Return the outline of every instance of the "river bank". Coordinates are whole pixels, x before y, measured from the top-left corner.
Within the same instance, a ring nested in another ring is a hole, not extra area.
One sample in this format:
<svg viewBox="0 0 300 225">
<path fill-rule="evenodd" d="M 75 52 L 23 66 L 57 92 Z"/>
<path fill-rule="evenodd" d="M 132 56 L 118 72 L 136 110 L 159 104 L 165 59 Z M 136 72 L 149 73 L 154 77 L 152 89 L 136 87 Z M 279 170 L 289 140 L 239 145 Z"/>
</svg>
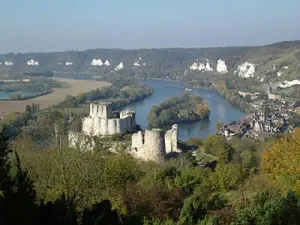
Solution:
<svg viewBox="0 0 300 225">
<path fill-rule="evenodd" d="M 228 89 L 228 87 L 221 84 L 217 84 L 215 83 L 208 87 L 204 87 L 197 85 L 192 85 L 188 83 L 183 82 L 181 83 L 188 86 L 188 87 L 201 89 L 206 90 L 213 91 L 217 93 L 223 98 L 227 101 L 234 107 L 238 110 L 243 112 L 246 113 L 252 113 L 256 111 L 254 108 L 239 95 L 237 90 Z M 224 89 L 224 90 L 221 88 L 222 86 Z"/>
</svg>

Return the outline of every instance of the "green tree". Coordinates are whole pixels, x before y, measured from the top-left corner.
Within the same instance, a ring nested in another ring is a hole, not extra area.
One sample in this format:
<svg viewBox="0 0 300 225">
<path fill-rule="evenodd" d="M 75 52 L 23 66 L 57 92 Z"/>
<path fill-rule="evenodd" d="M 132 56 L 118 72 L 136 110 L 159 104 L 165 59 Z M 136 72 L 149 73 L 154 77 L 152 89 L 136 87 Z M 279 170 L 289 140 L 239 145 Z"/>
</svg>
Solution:
<svg viewBox="0 0 300 225">
<path fill-rule="evenodd" d="M 233 151 L 232 147 L 229 145 L 225 137 L 218 135 L 212 135 L 203 140 L 203 146 L 205 150 L 208 154 L 211 154 L 217 157 L 220 162 L 227 162 L 231 159 Z"/>
<path fill-rule="evenodd" d="M 289 225 L 294 225 L 298 224 L 300 220 L 300 216 L 299 199 L 294 193 L 290 192 L 288 193 L 287 197 L 281 198 L 283 197 L 276 197 L 272 196 L 267 192 L 263 192 L 252 199 L 249 205 L 244 208 L 238 212 L 237 218 L 233 224 L 238 225 L 276 225 L 280 224 Z"/>
</svg>

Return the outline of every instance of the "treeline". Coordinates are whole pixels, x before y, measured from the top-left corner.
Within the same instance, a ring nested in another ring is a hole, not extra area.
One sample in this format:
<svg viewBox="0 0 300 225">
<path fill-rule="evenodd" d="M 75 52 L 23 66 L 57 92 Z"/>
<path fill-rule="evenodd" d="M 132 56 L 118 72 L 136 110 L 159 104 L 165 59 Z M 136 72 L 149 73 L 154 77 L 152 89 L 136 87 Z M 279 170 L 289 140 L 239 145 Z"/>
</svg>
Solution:
<svg viewBox="0 0 300 225">
<path fill-rule="evenodd" d="M 155 126 L 159 126 L 167 124 L 178 123 L 188 122 L 195 121 L 208 118 L 210 114 L 210 109 L 208 104 L 204 102 L 202 98 L 198 95 L 191 94 L 185 91 L 180 97 L 174 97 L 167 100 L 161 104 L 157 106 L 153 106 L 149 114 L 148 119 L 149 125 L 153 127 Z"/>
<path fill-rule="evenodd" d="M 52 77 L 54 76 L 54 72 L 52 71 L 46 71 L 42 72 L 28 72 L 24 73 L 24 76 L 28 76 L 39 77 L 39 76 L 46 77 Z"/>
<path fill-rule="evenodd" d="M 87 93 L 82 93 L 75 97 L 73 96 L 66 96 L 66 99 L 57 106 L 64 108 L 73 108 L 79 106 L 87 101 L 94 101 L 101 100 L 110 101 L 114 103 L 114 108 L 119 108 L 133 102 L 141 100 L 147 97 L 153 93 L 153 89 L 144 85 L 135 84 L 133 85 L 124 86 L 118 85 L 114 85 L 100 89 L 93 90 Z"/>
<path fill-rule="evenodd" d="M 231 85 L 225 80 L 226 81 L 222 81 L 215 86 L 214 87 L 215 90 L 226 99 L 229 103 L 245 112 L 254 112 L 255 110 L 249 103 L 249 101 L 247 101 L 247 98 L 243 98 L 241 97 L 236 89 L 231 89 L 230 87 Z"/>
</svg>

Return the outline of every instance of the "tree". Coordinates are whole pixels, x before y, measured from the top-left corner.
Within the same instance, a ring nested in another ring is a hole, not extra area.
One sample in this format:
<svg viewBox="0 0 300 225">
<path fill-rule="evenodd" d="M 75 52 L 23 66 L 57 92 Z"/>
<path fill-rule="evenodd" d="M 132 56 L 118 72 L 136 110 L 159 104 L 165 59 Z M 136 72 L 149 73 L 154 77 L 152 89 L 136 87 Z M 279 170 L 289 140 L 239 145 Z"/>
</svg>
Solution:
<svg viewBox="0 0 300 225">
<path fill-rule="evenodd" d="M 208 104 L 204 103 L 200 104 L 197 104 L 197 108 L 196 110 L 197 114 L 202 118 L 200 119 L 205 119 L 209 117 L 210 113 L 210 108 Z"/>
<path fill-rule="evenodd" d="M 294 225 L 299 224 L 300 218 L 300 214 L 299 197 L 294 194 L 293 192 L 289 192 L 286 197 L 273 197 L 270 193 L 266 192 L 262 192 L 253 198 L 250 203 L 243 209 L 239 211 L 236 219 L 233 224 L 236 225 L 276 225 L 280 224 L 287 225 Z"/>
<path fill-rule="evenodd" d="M 61 197 L 54 201 L 46 202 L 48 203 L 41 202 L 38 213 L 37 213 L 39 220 L 39 224 L 48 225 L 58 224 L 65 225 L 77 225 L 78 215 L 78 214 L 76 210 L 76 206 L 73 199 L 68 197 L 64 195 L 61 196 Z"/>
<path fill-rule="evenodd" d="M 81 225 L 120 225 L 121 223 L 119 217 L 119 216 L 116 210 L 112 210 L 112 206 L 110 201 L 109 200 L 105 200 L 97 204 L 95 204 L 90 208 L 85 209 L 83 212 L 82 220 Z"/>
<path fill-rule="evenodd" d="M 11 175 L 10 170 L 10 163 L 8 160 L 8 154 L 9 152 L 7 138 L 6 139 L 1 131 L 0 136 L 0 224 L 22 224 L 27 225 L 32 224 L 36 224 L 36 211 L 37 213 L 36 197 L 32 181 L 28 177 L 26 171 L 22 170 L 19 158 L 16 153 L 16 159 L 17 161 L 15 170 Z"/>
<path fill-rule="evenodd" d="M 252 98 L 251 100 L 251 95 L 247 94 L 244 98 L 245 101 L 249 103 L 250 101 L 251 103 Z"/>
<path fill-rule="evenodd" d="M 212 135 L 203 140 L 203 146 L 206 152 L 213 155 L 217 157 L 220 162 L 227 162 L 231 159 L 232 153 L 232 149 L 231 147 L 226 140 L 226 138 L 222 136 L 218 135 Z"/>
<path fill-rule="evenodd" d="M 217 122 L 216 125 L 216 130 L 219 131 L 224 125 L 224 123 L 222 122 Z"/>
<path fill-rule="evenodd" d="M 277 141 L 268 149 L 264 152 L 262 159 L 262 166 L 263 172 L 267 179 L 271 182 L 276 184 L 284 190 L 293 190 L 300 194 L 300 166 L 298 162 L 300 161 L 300 129 L 296 128 L 294 133 L 293 133 L 292 137 L 283 137 Z"/>
</svg>

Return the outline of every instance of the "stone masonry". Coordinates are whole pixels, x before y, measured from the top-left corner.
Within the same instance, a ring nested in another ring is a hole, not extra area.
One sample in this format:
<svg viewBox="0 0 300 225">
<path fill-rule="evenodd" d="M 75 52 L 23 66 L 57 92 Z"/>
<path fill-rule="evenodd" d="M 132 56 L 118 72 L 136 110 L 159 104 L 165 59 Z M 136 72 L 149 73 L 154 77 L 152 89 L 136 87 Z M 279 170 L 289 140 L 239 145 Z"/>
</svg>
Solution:
<svg viewBox="0 0 300 225">
<path fill-rule="evenodd" d="M 166 132 L 165 137 L 165 146 L 166 152 L 167 154 L 171 152 L 176 152 L 177 150 L 178 134 L 178 125 L 176 124 L 174 124 L 171 129 Z"/>
<path fill-rule="evenodd" d="M 102 136 L 118 134 L 122 134 L 132 130 L 136 127 L 135 116 L 135 112 L 127 110 L 119 112 L 117 115 L 112 112 L 112 103 L 108 102 L 101 103 L 90 103 L 90 112 L 89 117 L 84 118 L 82 122 L 82 131 L 85 135 L 96 136 Z"/>
<path fill-rule="evenodd" d="M 171 130 L 169 130 L 165 133 L 160 129 L 146 130 L 144 133 L 140 131 L 132 135 L 132 142 L 131 151 L 132 155 L 140 159 L 147 161 L 151 161 L 162 162 L 164 159 L 166 154 L 177 151 L 178 131 L 178 125 L 174 123 Z"/>
</svg>

